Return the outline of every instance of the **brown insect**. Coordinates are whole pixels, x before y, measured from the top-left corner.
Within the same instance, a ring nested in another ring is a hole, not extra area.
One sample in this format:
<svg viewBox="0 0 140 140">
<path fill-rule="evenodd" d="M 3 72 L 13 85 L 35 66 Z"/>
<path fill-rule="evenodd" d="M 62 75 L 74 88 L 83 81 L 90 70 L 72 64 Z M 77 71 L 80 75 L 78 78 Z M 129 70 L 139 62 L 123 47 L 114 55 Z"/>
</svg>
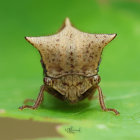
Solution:
<svg viewBox="0 0 140 140">
<path fill-rule="evenodd" d="M 99 100 L 102 110 L 107 111 L 113 111 L 116 115 L 120 113 L 116 110 L 111 108 L 106 108 L 103 97 L 102 91 L 99 85 L 100 80 L 100 76 L 98 74 L 98 70 L 100 62 L 103 49 L 106 45 L 116 37 L 116 34 L 91 34 L 79 31 L 71 25 L 69 18 L 66 18 L 65 22 L 61 29 L 57 34 L 48 36 L 36 37 L 26 37 L 26 40 L 30 43 L 36 48 L 37 48 L 41 56 L 41 63 L 43 68 L 44 74 L 44 83 L 41 87 L 38 97 L 33 106 L 23 105 L 20 109 L 28 108 L 35 109 L 40 105 L 43 99 L 43 92 L 46 91 L 51 94 L 52 94 L 60 99 L 69 101 L 71 103 L 75 103 L 86 98 L 91 99 L 94 94 L 96 90 L 98 90 L 99 96 Z"/>
</svg>

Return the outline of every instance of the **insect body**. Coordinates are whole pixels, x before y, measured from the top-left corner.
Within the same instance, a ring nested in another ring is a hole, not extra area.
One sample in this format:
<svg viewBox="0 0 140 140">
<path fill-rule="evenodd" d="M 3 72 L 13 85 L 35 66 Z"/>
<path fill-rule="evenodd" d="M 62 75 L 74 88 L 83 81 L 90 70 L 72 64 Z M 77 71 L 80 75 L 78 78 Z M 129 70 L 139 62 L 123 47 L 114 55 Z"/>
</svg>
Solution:
<svg viewBox="0 0 140 140">
<path fill-rule="evenodd" d="M 64 25 L 58 33 L 54 35 L 38 37 L 26 37 L 26 40 L 30 43 L 36 48 L 37 48 L 40 53 L 41 57 L 41 63 L 43 68 L 44 74 L 44 83 L 41 88 L 39 95 L 33 106 L 24 105 L 19 109 L 30 108 L 34 109 L 39 106 L 42 101 L 43 97 L 43 92 L 46 91 L 63 100 L 66 100 L 72 103 L 75 103 L 86 98 L 90 98 L 94 94 L 97 89 L 99 93 L 99 99 L 101 107 L 104 111 L 112 111 L 116 113 L 114 114 L 119 114 L 118 110 L 106 108 L 104 103 L 103 96 L 101 89 L 99 85 L 100 80 L 100 76 L 98 74 L 98 69 L 101 58 L 102 51 L 105 46 L 116 37 L 116 34 L 91 34 L 82 32 L 73 27 L 70 22 L 69 18 L 66 18 Z"/>
</svg>

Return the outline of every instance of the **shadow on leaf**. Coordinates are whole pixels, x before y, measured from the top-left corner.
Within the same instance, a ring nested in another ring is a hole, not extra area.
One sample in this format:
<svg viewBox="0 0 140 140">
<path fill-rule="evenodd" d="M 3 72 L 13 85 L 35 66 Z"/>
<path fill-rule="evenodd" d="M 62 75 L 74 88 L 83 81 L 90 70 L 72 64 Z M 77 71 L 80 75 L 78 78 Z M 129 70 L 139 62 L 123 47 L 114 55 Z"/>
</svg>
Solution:
<svg viewBox="0 0 140 140">
<path fill-rule="evenodd" d="M 71 113 L 82 112 L 80 111 L 84 110 L 90 106 L 90 101 L 89 101 L 86 99 L 77 103 L 73 104 L 70 103 L 66 101 L 62 101 L 58 99 L 51 95 L 48 94 L 44 96 L 44 100 L 40 107 L 40 108 L 50 110 L 52 110 L 56 112 Z"/>
</svg>

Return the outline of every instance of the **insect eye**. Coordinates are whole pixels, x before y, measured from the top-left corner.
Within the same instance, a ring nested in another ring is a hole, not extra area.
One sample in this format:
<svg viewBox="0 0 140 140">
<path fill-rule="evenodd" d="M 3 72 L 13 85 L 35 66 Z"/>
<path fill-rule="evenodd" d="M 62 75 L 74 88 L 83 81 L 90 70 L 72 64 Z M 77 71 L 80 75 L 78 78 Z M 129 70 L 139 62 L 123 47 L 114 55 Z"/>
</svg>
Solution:
<svg viewBox="0 0 140 140">
<path fill-rule="evenodd" d="M 52 79 L 49 77 L 45 77 L 44 79 L 44 83 L 49 86 L 52 86 L 53 84 Z"/>
<path fill-rule="evenodd" d="M 100 83 L 101 79 L 99 75 L 97 78 L 98 83 Z"/>
<path fill-rule="evenodd" d="M 100 76 L 96 75 L 97 76 L 93 76 L 91 81 L 93 85 L 96 84 L 98 84 L 101 80 Z"/>
<path fill-rule="evenodd" d="M 97 74 L 94 78 L 97 83 L 99 83 L 101 80 L 100 76 L 98 75 Z"/>
</svg>

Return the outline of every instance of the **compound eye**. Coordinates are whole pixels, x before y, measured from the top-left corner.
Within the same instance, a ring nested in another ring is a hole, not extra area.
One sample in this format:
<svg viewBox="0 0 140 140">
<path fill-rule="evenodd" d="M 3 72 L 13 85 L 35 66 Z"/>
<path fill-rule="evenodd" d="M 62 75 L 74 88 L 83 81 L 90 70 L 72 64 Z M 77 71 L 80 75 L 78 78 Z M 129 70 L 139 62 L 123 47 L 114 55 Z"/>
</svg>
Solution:
<svg viewBox="0 0 140 140">
<path fill-rule="evenodd" d="M 97 84 L 100 83 L 101 79 L 99 75 L 95 75 L 97 76 L 94 76 L 94 80 Z"/>
<path fill-rule="evenodd" d="M 52 79 L 49 77 L 45 77 L 44 79 L 44 83 L 49 86 L 52 86 L 53 84 Z"/>
<path fill-rule="evenodd" d="M 92 77 L 91 81 L 92 85 L 95 85 L 99 83 L 101 79 L 100 76 L 96 75 Z"/>
</svg>

